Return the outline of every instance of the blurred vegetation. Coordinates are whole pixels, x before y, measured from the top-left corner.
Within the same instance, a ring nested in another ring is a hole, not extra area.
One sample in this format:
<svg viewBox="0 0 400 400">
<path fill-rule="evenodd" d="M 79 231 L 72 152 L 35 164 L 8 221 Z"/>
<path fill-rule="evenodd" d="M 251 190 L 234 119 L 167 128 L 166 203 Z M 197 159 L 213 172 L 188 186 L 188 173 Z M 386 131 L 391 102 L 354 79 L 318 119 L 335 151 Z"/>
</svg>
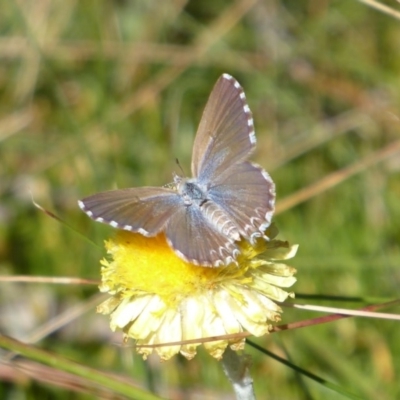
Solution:
<svg viewBox="0 0 400 400">
<path fill-rule="evenodd" d="M 92 222 L 77 208 L 77 199 L 101 190 L 142 185 L 159 185 L 171 182 L 176 157 L 189 174 L 192 142 L 208 94 L 221 72 L 232 74 L 242 84 L 254 116 L 258 145 L 253 159 L 269 172 L 277 184 L 278 204 L 275 221 L 281 232 L 280 237 L 301 245 L 293 264 L 298 270 L 295 293 L 370 298 L 382 301 L 398 297 L 400 281 L 400 154 L 399 150 L 400 62 L 400 20 L 355 0 L 238 1 L 106 1 L 10 0 L 1 4 L 0 25 L 0 274 L 6 277 L 24 275 L 99 279 L 99 259 L 104 255 L 103 240 L 112 233 L 111 228 Z M 219 363 L 201 351 L 191 362 L 178 358 L 160 364 L 156 358 L 143 362 L 133 351 L 119 346 L 121 334 L 111 335 L 106 317 L 95 314 L 95 303 L 85 306 L 98 293 L 95 286 L 0 282 L 0 332 L 24 341 L 62 315 L 69 322 L 37 341 L 35 345 L 94 368 L 127 377 L 136 384 L 172 399 L 232 399 L 232 392 Z M 364 399 L 400 399 L 400 345 L 397 322 L 354 318 L 258 338 L 256 342 L 299 366 L 337 384 Z M 37 364 L 19 360 L 19 365 L 0 364 L 0 398 L 5 399 L 117 398 L 67 377 L 61 379 L 52 371 L 44 373 Z M 337 399 L 341 397 L 249 347 L 253 360 L 252 372 L 258 399 Z M 309 318 L 315 315 L 285 308 L 283 323 Z M 73 230 L 35 209 L 30 197 L 62 218 Z M 324 305 L 358 307 L 362 304 L 325 301 Z M 400 11 L 399 3 L 385 2 Z"/>
</svg>

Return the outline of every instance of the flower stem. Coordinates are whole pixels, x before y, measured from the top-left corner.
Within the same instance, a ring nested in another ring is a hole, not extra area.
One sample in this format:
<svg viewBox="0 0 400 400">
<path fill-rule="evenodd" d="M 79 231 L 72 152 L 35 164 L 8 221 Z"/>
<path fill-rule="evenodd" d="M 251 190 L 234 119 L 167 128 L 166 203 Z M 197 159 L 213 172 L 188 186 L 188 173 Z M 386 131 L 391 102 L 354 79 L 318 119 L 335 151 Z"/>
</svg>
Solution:
<svg viewBox="0 0 400 400">
<path fill-rule="evenodd" d="M 224 353 L 222 360 L 223 368 L 226 375 L 231 382 L 236 395 L 236 400 L 256 400 L 253 388 L 253 379 L 251 378 L 249 368 L 251 363 L 250 356 L 243 354 L 244 355 L 239 355 L 228 347 Z"/>
</svg>

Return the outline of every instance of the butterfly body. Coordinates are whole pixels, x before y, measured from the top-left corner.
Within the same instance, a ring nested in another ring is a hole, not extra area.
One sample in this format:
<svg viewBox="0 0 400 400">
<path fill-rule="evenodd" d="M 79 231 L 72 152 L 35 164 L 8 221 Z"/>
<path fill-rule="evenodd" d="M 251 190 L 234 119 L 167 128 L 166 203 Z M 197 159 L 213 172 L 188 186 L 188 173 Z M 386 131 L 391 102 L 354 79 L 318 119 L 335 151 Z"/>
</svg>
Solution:
<svg viewBox="0 0 400 400">
<path fill-rule="evenodd" d="M 197 183 L 195 179 L 187 179 L 179 177 L 175 177 L 174 179 L 177 189 L 178 193 L 182 196 L 185 206 L 190 206 L 194 204 L 201 206 L 207 199 L 206 192 L 206 188 L 202 187 Z"/>
<path fill-rule="evenodd" d="M 164 231 L 168 243 L 178 256 L 197 265 L 215 267 L 229 264 L 235 261 L 240 252 L 236 242 L 243 238 L 249 241 L 261 236 L 270 223 L 274 209 L 275 187 L 271 178 L 261 167 L 246 161 L 250 154 L 254 149 L 256 143 L 251 112 L 246 102 L 244 92 L 236 80 L 225 73 L 217 82 L 209 98 L 200 123 L 193 148 L 192 163 L 192 178 L 185 178 L 175 175 L 172 187 L 153 187 L 131 188 L 100 193 L 88 197 L 78 202 L 79 206 L 93 219 L 99 222 L 107 223 L 114 227 L 140 233 L 146 236 L 154 236 Z"/>
</svg>

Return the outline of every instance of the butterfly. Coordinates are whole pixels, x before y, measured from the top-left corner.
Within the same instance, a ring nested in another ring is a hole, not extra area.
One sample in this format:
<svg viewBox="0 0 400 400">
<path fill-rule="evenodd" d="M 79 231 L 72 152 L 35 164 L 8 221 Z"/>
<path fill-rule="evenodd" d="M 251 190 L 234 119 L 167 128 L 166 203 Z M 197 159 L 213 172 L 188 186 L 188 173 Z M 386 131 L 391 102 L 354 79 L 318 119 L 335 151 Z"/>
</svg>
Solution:
<svg viewBox="0 0 400 400">
<path fill-rule="evenodd" d="M 207 267 L 217 267 L 235 263 L 240 253 L 238 243 L 242 238 L 253 243 L 258 238 L 264 236 L 265 229 L 270 225 L 275 203 L 275 186 L 269 174 L 259 166 L 247 161 L 256 144 L 252 114 L 241 86 L 231 75 L 223 74 L 216 83 L 209 97 L 200 122 L 193 146 L 191 167 L 192 179 L 175 175 L 172 184 L 161 187 L 147 187 L 129 188 L 98 193 L 78 201 L 80 208 L 91 218 L 96 221 L 109 224 L 113 227 L 139 233 L 150 238 L 163 232 L 169 245 L 181 259 L 194 264 Z"/>
</svg>

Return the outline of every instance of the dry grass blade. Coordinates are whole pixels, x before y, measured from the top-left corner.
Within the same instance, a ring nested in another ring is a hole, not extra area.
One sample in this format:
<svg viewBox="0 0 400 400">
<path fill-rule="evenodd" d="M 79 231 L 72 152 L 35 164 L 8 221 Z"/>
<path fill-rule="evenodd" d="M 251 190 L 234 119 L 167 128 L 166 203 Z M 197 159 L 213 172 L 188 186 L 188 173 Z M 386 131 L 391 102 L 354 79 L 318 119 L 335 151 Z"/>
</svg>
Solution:
<svg viewBox="0 0 400 400">
<path fill-rule="evenodd" d="M 80 317 L 89 311 L 94 309 L 105 296 L 101 294 L 97 294 L 89 301 L 83 303 L 79 303 L 76 307 L 71 307 L 67 310 L 61 313 L 41 326 L 37 327 L 34 332 L 32 332 L 24 338 L 24 343 L 28 343 L 32 344 L 39 341 Z M 14 353 L 10 353 L 7 355 L 3 355 L 3 360 L 9 360 L 13 359 L 17 355 Z"/>
<path fill-rule="evenodd" d="M 371 167 L 392 157 L 400 152 L 400 141 L 396 141 L 391 143 L 385 147 L 347 167 L 333 173 L 323 178 L 319 181 L 306 187 L 287 197 L 279 201 L 276 207 L 276 214 L 279 214 L 328 190 L 353 176 L 358 173 L 360 173 Z"/>
<path fill-rule="evenodd" d="M 26 276 L 18 276 L 12 275 L 14 276 L 0 276 L 0 282 L 9 282 L 39 283 L 52 284 L 75 285 L 98 285 L 99 281 L 80 278 L 64 277 L 58 277 L 60 276 L 55 277 L 35 276 L 28 275 Z"/>
<path fill-rule="evenodd" d="M 26 128 L 32 122 L 33 118 L 32 111 L 29 109 L 25 109 L 14 113 L 0 120 L 0 142 L 1 142 L 14 135 Z"/>
<path fill-rule="evenodd" d="M 360 2 L 370 7 L 380 11 L 397 19 L 400 20 L 400 12 L 386 5 L 381 3 L 374 0 L 357 0 Z"/>
</svg>

